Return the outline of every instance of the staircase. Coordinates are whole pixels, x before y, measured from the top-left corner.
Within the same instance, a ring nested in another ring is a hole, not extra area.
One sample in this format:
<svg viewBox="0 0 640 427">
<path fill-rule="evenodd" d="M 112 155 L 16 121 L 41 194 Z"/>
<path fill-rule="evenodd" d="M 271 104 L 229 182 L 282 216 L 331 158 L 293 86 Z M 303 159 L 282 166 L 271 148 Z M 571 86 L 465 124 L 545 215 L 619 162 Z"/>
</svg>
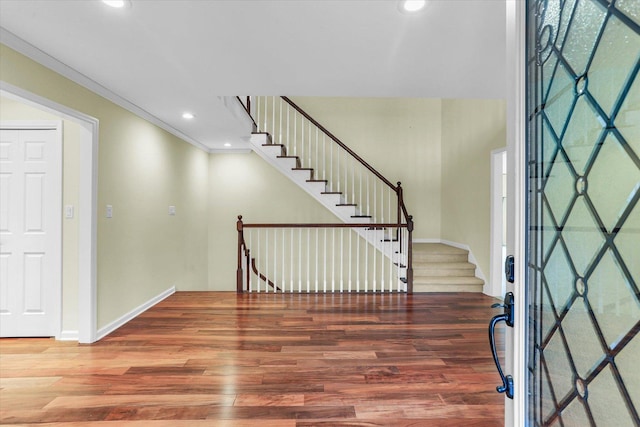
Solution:
<svg viewBox="0 0 640 427">
<path fill-rule="evenodd" d="M 475 276 L 475 265 L 468 262 L 469 251 L 440 243 L 413 243 L 413 292 L 482 292 L 484 281 Z"/>
<path fill-rule="evenodd" d="M 237 272 L 238 292 L 271 291 L 296 292 L 412 292 L 411 250 L 413 223 L 404 203 L 401 183 L 393 184 L 288 98 L 270 96 L 266 97 L 247 97 L 245 107 L 254 124 L 250 141 L 253 151 L 285 175 L 335 215 L 340 222 L 329 224 L 266 224 L 246 223 L 238 216 L 238 268 Z"/>
</svg>

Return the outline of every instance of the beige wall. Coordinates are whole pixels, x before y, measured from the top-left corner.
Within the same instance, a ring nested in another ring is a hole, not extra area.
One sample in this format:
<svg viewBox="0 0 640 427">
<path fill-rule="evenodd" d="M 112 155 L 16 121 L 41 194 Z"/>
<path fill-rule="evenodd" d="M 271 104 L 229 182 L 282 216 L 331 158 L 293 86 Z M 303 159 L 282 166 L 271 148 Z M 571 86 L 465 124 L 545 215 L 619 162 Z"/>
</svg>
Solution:
<svg viewBox="0 0 640 427">
<path fill-rule="evenodd" d="M 21 102 L 4 97 L 0 97 L 0 121 L 29 120 L 62 120 L 63 124 L 63 192 L 62 201 L 63 205 L 72 205 L 77 212 L 79 199 L 80 135 L 80 126 L 74 122 L 27 105 Z M 79 240 L 78 231 L 78 216 L 76 212 L 73 218 L 64 218 L 62 225 L 62 289 L 63 293 L 62 304 L 62 331 L 78 331 L 78 244 Z"/>
<path fill-rule="evenodd" d="M 441 212 L 440 202 L 441 180 L 441 103 L 440 99 L 404 98 L 314 98 L 296 97 L 292 100 L 345 143 L 394 184 L 398 181 L 402 182 L 405 203 L 410 214 L 414 216 L 415 227 L 414 238 L 438 238 L 440 234 Z"/>
<path fill-rule="evenodd" d="M 206 286 L 208 274 L 207 247 L 208 154 L 190 145 L 105 99 L 0 44 L 0 79 L 9 83 L 98 119 L 100 127 L 98 157 L 98 270 L 97 274 L 98 328 L 103 327 L 172 286 L 182 290 Z M 114 214 L 112 219 L 106 219 L 104 213 L 107 203 L 113 206 Z M 168 216 L 168 205 L 177 206 L 177 216 Z"/>
<path fill-rule="evenodd" d="M 336 219 L 303 191 L 254 154 L 207 154 L 93 93 L 0 44 L 0 79 L 96 118 L 100 121 L 98 195 L 98 328 L 102 327 L 172 286 L 180 290 L 235 290 L 236 240 L 235 224 L 237 215 L 242 214 L 247 222 L 332 222 Z M 484 272 L 488 276 L 489 208 L 489 151 L 505 145 L 504 132 L 505 113 L 503 101 L 476 101 L 472 100 L 311 98 L 298 97 L 293 100 L 350 146 L 391 181 L 402 181 L 409 212 L 415 216 L 415 239 L 445 239 L 469 245 L 476 255 Z M 107 204 L 113 205 L 114 217 L 106 220 L 103 213 Z M 177 216 L 168 216 L 168 205 L 177 206 Z"/>
<path fill-rule="evenodd" d="M 263 223 L 267 222 L 280 223 L 335 223 L 338 219 L 304 191 L 277 170 L 254 153 L 248 154 L 210 154 L 209 245 L 209 281 L 208 290 L 235 290 L 236 282 L 237 250 L 237 237 L 236 226 L 237 216 L 242 215 L 245 223 Z"/>
<path fill-rule="evenodd" d="M 506 146 L 506 105 L 504 100 L 442 100 L 442 182 L 441 197 L 442 216 L 441 239 L 469 245 L 487 281 L 490 273 L 490 205 L 491 189 L 490 185 L 491 151 Z"/>
</svg>

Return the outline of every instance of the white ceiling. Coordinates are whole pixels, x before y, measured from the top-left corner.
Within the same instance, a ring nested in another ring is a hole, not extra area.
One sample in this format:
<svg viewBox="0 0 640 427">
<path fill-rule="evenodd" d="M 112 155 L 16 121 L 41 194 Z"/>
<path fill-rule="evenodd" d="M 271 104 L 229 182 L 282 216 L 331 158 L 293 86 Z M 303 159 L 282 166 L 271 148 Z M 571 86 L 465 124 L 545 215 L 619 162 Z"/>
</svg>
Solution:
<svg viewBox="0 0 640 427">
<path fill-rule="evenodd" d="M 426 8 L 414 15 L 399 13 L 397 0 L 132 0 L 132 8 L 111 9 L 98 0 L 0 0 L 0 26 L 4 29 L 2 42 L 16 48 L 14 35 L 130 102 L 189 140 L 216 149 L 238 131 L 230 124 L 221 102 L 221 96 L 244 95 L 468 98 L 503 98 L 505 94 L 505 0 L 431 0 Z M 186 121 L 180 115 L 185 109 L 197 114 L 196 120 Z"/>
</svg>

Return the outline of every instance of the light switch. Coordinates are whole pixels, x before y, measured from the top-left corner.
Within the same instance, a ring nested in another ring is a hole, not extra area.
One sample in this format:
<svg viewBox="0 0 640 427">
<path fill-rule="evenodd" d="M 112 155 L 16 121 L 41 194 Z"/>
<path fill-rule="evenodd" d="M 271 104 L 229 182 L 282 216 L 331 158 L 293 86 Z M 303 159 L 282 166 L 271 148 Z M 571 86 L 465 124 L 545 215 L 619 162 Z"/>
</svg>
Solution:
<svg viewBox="0 0 640 427">
<path fill-rule="evenodd" d="M 176 207 L 174 206 L 169 206 L 168 211 L 169 215 L 174 216 L 176 215 Z"/>
<path fill-rule="evenodd" d="M 106 205 L 106 218 L 112 218 L 113 214 L 113 209 L 112 205 Z"/>
<path fill-rule="evenodd" d="M 72 205 L 65 205 L 64 211 L 65 217 L 65 218 L 70 219 L 74 217 L 74 206 Z"/>
</svg>

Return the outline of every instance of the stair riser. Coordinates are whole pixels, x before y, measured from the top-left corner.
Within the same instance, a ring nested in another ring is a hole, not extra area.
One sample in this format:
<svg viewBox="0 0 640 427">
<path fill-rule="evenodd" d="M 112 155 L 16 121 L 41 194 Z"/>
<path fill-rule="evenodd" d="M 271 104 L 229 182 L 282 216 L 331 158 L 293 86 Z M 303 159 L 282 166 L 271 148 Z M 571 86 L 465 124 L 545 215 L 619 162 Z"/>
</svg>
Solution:
<svg viewBox="0 0 640 427">
<path fill-rule="evenodd" d="M 413 290 L 414 293 L 420 293 L 443 292 L 470 292 L 481 293 L 483 289 L 482 285 L 454 285 L 450 284 L 442 285 L 426 285 L 416 284 L 414 281 Z"/>
<path fill-rule="evenodd" d="M 458 270 L 452 269 L 430 269 L 416 268 L 414 263 L 414 277 L 475 277 L 475 269 L 462 269 Z"/>
</svg>

